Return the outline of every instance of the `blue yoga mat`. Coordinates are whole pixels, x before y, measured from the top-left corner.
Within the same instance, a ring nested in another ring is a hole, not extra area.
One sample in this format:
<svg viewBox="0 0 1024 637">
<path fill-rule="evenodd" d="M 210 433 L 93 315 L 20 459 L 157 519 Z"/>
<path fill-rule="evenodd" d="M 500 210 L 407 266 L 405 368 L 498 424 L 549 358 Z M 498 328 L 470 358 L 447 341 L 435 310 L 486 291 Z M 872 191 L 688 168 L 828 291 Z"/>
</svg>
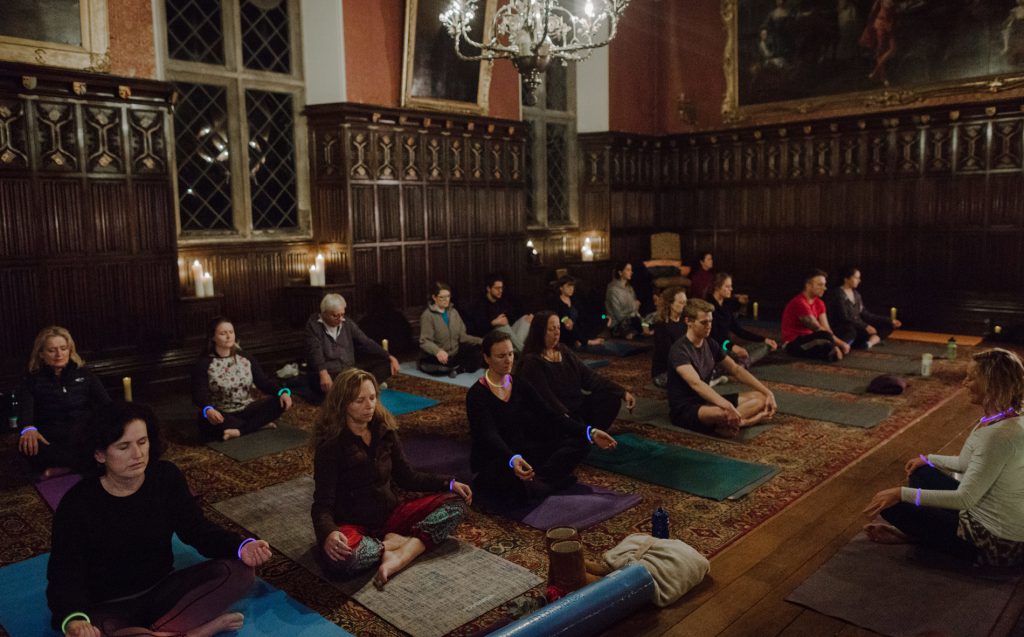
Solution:
<svg viewBox="0 0 1024 637">
<path fill-rule="evenodd" d="M 417 369 L 415 362 L 401 363 L 401 374 L 412 376 L 443 383 L 456 385 L 469 388 L 483 376 L 483 369 L 470 373 L 465 373 L 459 374 L 454 378 L 443 375 L 435 375 L 427 374 Z"/>
<path fill-rule="evenodd" d="M 717 500 L 721 500 L 745 494 L 777 473 L 779 469 L 773 466 L 747 462 L 642 438 L 634 434 L 628 433 L 614 436 L 619 444 L 614 450 L 606 451 L 592 450 L 585 461 L 592 466 L 655 484 Z"/>
<path fill-rule="evenodd" d="M 270 635 L 289 635 L 301 637 L 352 637 L 351 634 L 312 611 L 261 579 L 257 580 L 249 595 L 234 604 L 231 609 L 245 614 L 245 622 L 242 629 L 236 633 L 240 637 L 262 637 Z M 58 637 L 59 633 L 50 628 L 50 612 L 46 602 L 46 570 L 49 557 L 47 553 L 30 559 L 0 568 L 0 623 L 12 637 Z M 175 536 L 173 543 L 175 568 L 183 568 L 206 560 L 191 547 L 183 544 Z"/>
<path fill-rule="evenodd" d="M 388 388 L 381 391 L 380 399 L 383 405 L 394 415 L 398 416 L 421 410 L 439 404 L 439 401 L 409 393 Z"/>
</svg>

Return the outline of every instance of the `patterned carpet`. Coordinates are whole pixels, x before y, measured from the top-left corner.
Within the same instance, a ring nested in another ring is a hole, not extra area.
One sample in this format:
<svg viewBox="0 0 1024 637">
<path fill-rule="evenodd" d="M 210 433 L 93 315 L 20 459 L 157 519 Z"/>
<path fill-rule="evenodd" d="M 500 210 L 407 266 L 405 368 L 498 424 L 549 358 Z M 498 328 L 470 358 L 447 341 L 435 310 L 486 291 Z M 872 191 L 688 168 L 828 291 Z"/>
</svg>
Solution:
<svg viewBox="0 0 1024 637">
<path fill-rule="evenodd" d="M 669 510 L 672 535 L 687 542 L 710 558 L 835 474 L 952 397 L 960 384 L 971 349 L 962 347 L 958 361 L 936 360 L 931 379 L 913 379 L 904 395 L 892 397 L 833 394 L 839 400 L 885 402 L 894 406 L 893 415 L 871 430 L 781 415 L 776 417 L 777 425 L 747 444 L 715 440 L 618 420 L 616 432 L 630 431 L 652 439 L 780 467 L 781 473 L 742 500 L 715 502 L 584 466 L 577 473 L 587 483 L 642 496 L 641 504 L 584 532 L 583 540 L 591 556 L 607 550 L 629 533 L 650 531 L 650 512 L 659 504 Z M 242 464 L 197 444 L 181 418 L 164 421 L 169 447 L 167 456 L 185 471 L 194 489 L 202 495 L 205 511 L 213 519 L 231 528 L 233 523 L 219 515 L 209 504 L 291 479 L 311 471 L 311 455 L 307 449 L 296 449 Z M 6 469 L 0 476 L 0 566 L 48 552 L 51 513 L 29 482 L 26 465 L 17 458 L 15 435 L 0 437 L 0 449 Z M 360 636 L 402 635 L 398 630 L 286 558 L 277 556 L 259 572 L 263 578 L 349 631 Z M 457 537 L 545 576 L 547 566 L 541 531 L 471 510 Z M 389 386 L 442 401 L 438 406 L 400 418 L 403 430 L 468 437 L 463 388 L 410 377 L 397 377 Z M 657 399 L 663 395 L 649 384 L 649 354 L 620 359 L 599 371 L 641 395 Z M 487 628 L 538 607 L 541 594 L 540 586 L 451 633 L 458 637 L 485 633 Z M 300 401 L 282 420 L 308 431 L 316 410 Z M 798 363 L 831 374 L 864 374 L 856 370 L 828 369 L 807 363 Z M 824 395 L 829 392 L 779 384 L 779 389 Z M 181 412 L 180 399 L 175 407 L 159 406 L 159 413 Z"/>
</svg>

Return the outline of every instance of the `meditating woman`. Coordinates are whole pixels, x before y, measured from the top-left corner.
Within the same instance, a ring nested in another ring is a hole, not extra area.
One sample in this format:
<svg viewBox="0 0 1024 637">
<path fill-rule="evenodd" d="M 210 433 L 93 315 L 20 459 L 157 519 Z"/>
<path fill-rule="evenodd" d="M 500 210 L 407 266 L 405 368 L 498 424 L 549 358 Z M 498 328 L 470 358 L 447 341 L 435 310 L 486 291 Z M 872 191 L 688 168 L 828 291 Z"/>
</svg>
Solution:
<svg viewBox="0 0 1024 637">
<path fill-rule="evenodd" d="M 99 379 L 86 368 L 84 362 L 77 352 L 74 340 L 64 327 L 50 326 L 40 331 L 36 337 L 28 364 L 28 375 L 16 393 L 19 406 L 18 421 L 21 428 L 18 449 L 29 461 L 34 470 L 43 472 L 43 478 L 67 472 L 74 462 L 73 442 L 78 428 L 87 425 L 94 410 L 110 402 L 110 398 Z"/>
<path fill-rule="evenodd" d="M 558 290 L 551 300 L 549 307 L 558 317 L 561 323 L 561 342 L 573 349 L 578 349 L 588 345 L 598 345 L 604 342 L 603 338 L 593 337 L 585 331 L 585 326 L 581 325 L 579 308 L 573 301 L 576 285 L 576 279 L 569 275 L 564 275 L 557 280 Z"/>
<path fill-rule="evenodd" d="M 536 313 L 524 344 L 523 356 L 517 376 L 531 385 L 547 403 L 550 409 L 557 413 L 568 413 L 570 417 L 583 424 L 607 431 L 617 416 L 621 400 L 631 410 L 635 404 L 635 397 L 618 384 L 603 377 L 585 364 L 570 349 L 560 342 L 560 320 L 549 310 Z"/>
<path fill-rule="evenodd" d="M 227 318 L 217 317 L 210 321 L 206 349 L 193 366 L 191 373 L 192 401 L 201 411 L 197 419 L 199 431 L 204 438 L 227 440 L 251 433 L 263 427 L 275 427 L 274 421 L 292 406 L 291 391 L 266 375 L 254 359 L 243 352 L 237 342 L 233 325 Z M 257 398 L 257 389 L 266 395 Z"/>
<path fill-rule="evenodd" d="M 829 321 L 836 336 L 855 348 L 868 349 L 878 344 L 890 335 L 894 329 L 901 327 L 902 323 L 885 316 L 872 313 L 865 308 L 861 295 L 858 290 L 861 280 L 860 270 L 853 267 L 844 267 L 840 273 L 844 284 L 827 292 L 825 299 Z"/>
<path fill-rule="evenodd" d="M 348 576 L 377 566 L 374 584 L 379 588 L 418 556 L 444 540 L 459 523 L 472 499 L 472 489 L 453 478 L 413 470 L 403 454 L 395 419 L 378 400 L 379 390 L 373 375 L 355 368 L 344 371 L 336 378 L 315 422 L 313 436 L 315 486 L 311 514 L 320 555 L 328 571 Z M 431 492 L 433 494 L 402 501 L 393 489 L 392 483 L 405 491 Z"/>
<path fill-rule="evenodd" d="M 632 340 L 641 330 L 641 321 L 639 313 L 640 303 L 630 282 L 633 275 L 633 269 L 631 263 L 623 262 L 616 265 L 613 274 L 613 279 L 606 288 L 605 306 L 608 318 L 608 325 L 613 335 Z"/>
<path fill-rule="evenodd" d="M 870 520 L 879 514 L 887 523 L 870 523 L 864 529 L 871 540 L 882 543 L 917 543 L 962 558 L 980 566 L 1019 566 L 1024 564 L 1024 417 L 1024 366 L 1017 354 L 998 348 L 974 354 L 964 382 L 970 402 L 982 407 L 984 414 L 975 425 L 957 456 L 932 454 L 914 457 L 906 462 L 907 486 L 878 491 L 864 512 Z M 958 481 L 953 473 L 962 474 Z"/>
<path fill-rule="evenodd" d="M 432 302 L 421 314 L 419 343 L 422 354 L 417 365 L 420 370 L 428 374 L 456 376 L 459 372 L 471 372 L 481 368 L 479 346 L 481 338 L 467 333 L 465 324 L 458 311 L 452 304 L 452 294 L 450 286 L 442 282 L 436 282 L 431 297 Z"/>
<path fill-rule="evenodd" d="M 514 350 L 509 335 L 492 331 L 483 339 L 482 348 L 486 366 L 484 377 L 467 392 L 467 412 L 472 440 L 470 463 L 475 474 L 474 487 L 484 502 L 497 507 L 522 504 L 532 499 L 539 499 L 575 483 L 574 468 L 585 458 L 591 443 L 605 449 L 616 447 L 616 440 L 602 430 L 573 419 L 566 413 L 553 412 L 530 383 L 512 377 Z"/>
<path fill-rule="evenodd" d="M 686 293 L 681 287 L 675 286 L 664 289 L 661 295 L 662 302 L 659 311 L 658 319 L 654 324 L 654 346 L 651 365 L 651 374 L 653 384 L 662 389 L 667 388 L 669 366 L 668 357 L 672 345 L 686 334 L 686 325 L 682 318 L 682 312 L 687 300 Z"/>
<path fill-rule="evenodd" d="M 159 424 L 151 409 L 136 403 L 117 402 L 100 408 L 92 419 L 82 450 L 82 461 L 91 464 L 92 473 L 71 489 L 62 500 L 54 516 L 47 593 L 54 628 L 71 637 L 187 635 L 191 637 L 204 637 L 239 629 L 244 621 L 241 613 L 224 611 L 244 595 L 254 581 L 254 568 L 271 559 L 268 543 L 229 532 L 206 519 L 181 472 L 173 463 L 159 460 L 163 448 L 159 436 Z M 210 560 L 175 571 L 171 539 L 173 534 Z"/>
<path fill-rule="evenodd" d="M 779 347 L 776 341 L 747 330 L 741 326 L 736 316 L 727 305 L 733 294 L 732 276 L 725 272 L 716 274 L 710 301 L 714 307 L 711 338 L 721 345 L 735 361 L 747 369 L 760 360 L 770 351 L 775 351 Z M 733 341 L 732 337 L 741 338 L 752 343 L 748 347 L 741 346 Z"/>
<path fill-rule="evenodd" d="M 699 254 L 697 262 L 690 275 L 691 284 L 690 287 L 690 298 L 706 300 L 712 291 L 714 280 L 714 274 L 713 269 L 714 265 L 713 256 L 711 252 L 706 251 Z"/>
</svg>

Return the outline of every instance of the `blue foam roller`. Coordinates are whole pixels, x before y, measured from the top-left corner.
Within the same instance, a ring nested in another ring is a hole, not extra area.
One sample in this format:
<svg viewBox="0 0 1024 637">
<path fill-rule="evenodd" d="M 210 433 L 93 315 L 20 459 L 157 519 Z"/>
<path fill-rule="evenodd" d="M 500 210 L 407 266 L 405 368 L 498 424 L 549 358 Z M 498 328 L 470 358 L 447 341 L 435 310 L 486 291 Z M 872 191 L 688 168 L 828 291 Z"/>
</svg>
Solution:
<svg viewBox="0 0 1024 637">
<path fill-rule="evenodd" d="M 652 602 L 655 591 L 654 580 L 646 569 L 638 563 L 634 563 L 613 572 L 601 579 L 560 599 L 529 615 L 490 634 L 491 637 L 584 637 L 596 634 L 632 613 L 639 608 Z"/>
</svg>

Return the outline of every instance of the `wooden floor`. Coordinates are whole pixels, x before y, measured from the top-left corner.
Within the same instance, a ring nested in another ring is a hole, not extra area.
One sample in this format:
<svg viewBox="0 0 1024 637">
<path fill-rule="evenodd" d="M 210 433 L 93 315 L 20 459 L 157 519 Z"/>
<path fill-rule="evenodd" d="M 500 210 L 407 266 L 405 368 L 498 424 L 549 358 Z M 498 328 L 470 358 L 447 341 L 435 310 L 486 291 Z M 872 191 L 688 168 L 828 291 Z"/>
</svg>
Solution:
<svg viewBox="0 0 1024 637">
<path fill-rule="evenodd" d="M 980 409 L 967 403 L 963 389 L 949 401 L 716 556 L 711 561 L 711 576 L 675 605 L 658 611 L 641 611 L 604 633 L 608 636 L 743 636 L 818 637 L 831 635 L 862 636 L 877 634 L 785 601 L 785 597 L 854 536 L 866 522 L 861 512 L 874 492 L 900 484 L 906 460 L 922 452 L 958 453 L 972 423 L 981 415 Z M 1009 636 L 1024 608 L 1024 584 L 1019 586 L 992 635 L 996 637 Z"/>
</svg>

